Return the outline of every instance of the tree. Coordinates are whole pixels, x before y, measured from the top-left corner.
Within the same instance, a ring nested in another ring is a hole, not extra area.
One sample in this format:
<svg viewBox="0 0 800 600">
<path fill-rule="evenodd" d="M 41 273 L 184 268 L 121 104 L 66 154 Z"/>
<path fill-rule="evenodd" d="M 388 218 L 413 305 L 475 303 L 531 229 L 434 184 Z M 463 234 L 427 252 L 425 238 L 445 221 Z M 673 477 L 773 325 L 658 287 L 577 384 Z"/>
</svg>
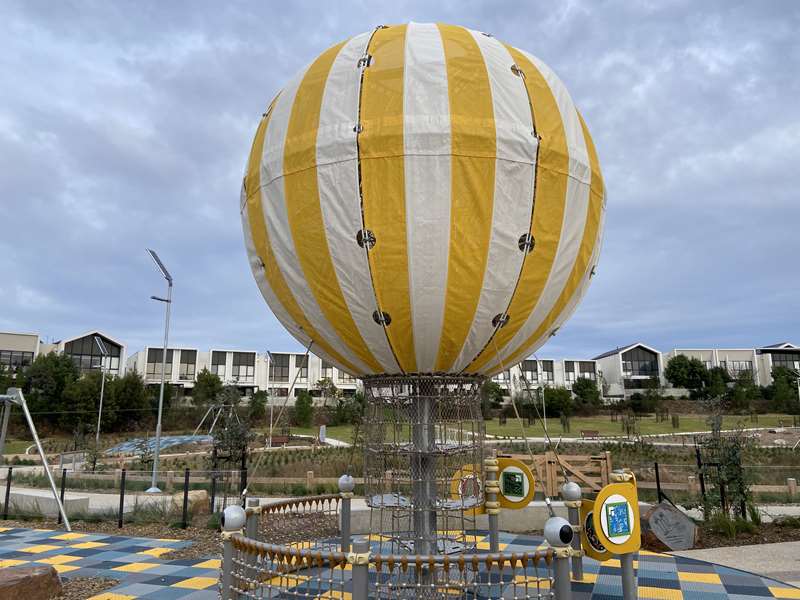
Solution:
<svg viewBox="0 0 800 600">
<path fill-rule="evenodd" d="M 727 385 L 731 380 L 729 373 L 724 369 L 720 367 L 714 367 L 708 371 L 708 383 L 705 396 L 708 398 L 721 398 L 725 396 L 727 392 Z"/>
<path fill-rule="evenodd" d="M 725 399 L 725 405 L 727 409 L 736 412 L 747 412 L 751 410 L 758 404 L 761 399 L 761 392 L 759 387 L 754 383 L 752 375 L 750 371 L 743 371 L 738 376 L 732 388 L 727 391 Z"/>
<path fill-rule="evenodd" d="M 591 414 L 597 411 L 602 405 L 601 396 L 595 381 L 585 377 L 580 377 L 572 384 L 572 391 L 575 397 L 576 403 L 576 410 L 582 413 Z"/>
<path fill-rule="evenodd" d="M 67 408 L 59 417 L 58 424 L 60 428 L 73 432 L 96 431 L 96 416 L 99 404 L 101 381 L 101 373 L 97 371 L 89 371 L 79 378 L 70 382 L 63 393 Z"/>
<path fill-rule="evenodd" d="M 664 373 L 666 378 L 674 387 L 683 388 L 696 392 L 706 386 L 709 381 L 709 373 L 703 362 L 696 358 L 690 358 L 682 354 L 678 354 L 669 360 Z"/>
<path fill-rule="evenodd" d="M 268 399 L 268 393 L 264 390 L 259 390 L 251 396 L 248 408 L 248 420 L 250 421 L 251 425 L 262 422 L 266 416 L 266 406 Z"/>
<path fill-rule="evenodd" d="M 212 373 L 206 367 L 198 373 L 192 393 L 192 404 L 199 407 L 206 407 L 216 403 L 224 388 L 222 381 L 217 375 Z"/>
<path fill-rule="evenodd" d="M 37 421 L 56 427 L 60 426 L 60 418 L 67 410 L 74 410 L 65 396 L 66 388 L 80 377 L 79 370 L 71 358 L 62 354 L 50 353 L 39 355 L 26 370 L 23 386 L 29 408 L 32 413 L 41 413 L 37 417 Z"/>
<path fill-rule="evenodd" d="M 784 367 L 775 367 L 772 371 L 773 382 L 764 389 L 764 395 L 768 399 L 770 409 L 776 412 L 788 412 L 796 414 L 800 414 L 800 401 L 798 401 L 797 376 L 794 372 Z"/>
<path fill-rule="evenodd" d="M 544 389 L 544 395 L 546 410 L 548 415 L 565 415 L 568 417 L 572 414 L 574 407 L 571 392 L 565 388 L 561 387 L 548 387 Z"/>
<path fill-rule="evenodd" d="M 115 430 L 126 430 L 135 429 L 142 419 L 146 417 L 149 406 L 148 396 L 142 376 L 137 371 L 129 371 L 123 376 L 115 379 L 107 383 L 106 389 L 119 411 L 114 426 Z"/>
<path fill-rule="evenodd" d="M 310 427 L 313 415 L 313 399 L 307 391 L 302 390 L 297 395 L 294 407 L 294 420 L 296 425 L 300 427 Z"/>
<path fill-rule="evenodd" d="M 331 378 L 326 377 L 319 380 L 315 385 L 315 389 L 319 390 L 323 400 L 323 406 L 327 408 L 327 403 L 329 399 L 338 399 L 341 397 L 341 393 Z"/>
<path fill-rule="evenodd" d="M 504 396 L 503 390 L 498 383 L 495 382 L 490 379 L 486 379 L 483 384 L 480 391 L 481 403 L 481 410 L 484 418 L 488 418 L 492 409 L 498 409 L 503 402 Z"/>
</svg>

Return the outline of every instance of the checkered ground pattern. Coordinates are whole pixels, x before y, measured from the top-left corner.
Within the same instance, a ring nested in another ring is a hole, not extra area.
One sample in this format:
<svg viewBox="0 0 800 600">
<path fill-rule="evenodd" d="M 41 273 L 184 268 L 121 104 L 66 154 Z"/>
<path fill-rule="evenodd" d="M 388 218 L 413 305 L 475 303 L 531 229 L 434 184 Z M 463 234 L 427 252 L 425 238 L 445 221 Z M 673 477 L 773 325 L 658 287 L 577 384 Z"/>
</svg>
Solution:
<svg viewBox="0 0 800 600">
<path fill-rule="evenodd" d="M 89 600 L 132 600 L 141 598 L 171 600 L 210 600 L 218 597 L 219 559 L 161 560 L 160 556 L 174 549 L 186 547 L 190 542 L 171 539 L 154 539 L 33 529 L 0 528 L 0 568 L 29 564 L 50 564 L 65 578 L 77 576 L 102 576 L 120 580 L 120 584 L 111 590 L 95 596 Z M 655 600 L 740 600 L 759 598 L 800 599 L 800 589 L 765 577 L 693 559 L 641 551 L 634 563 L 638 581 L 640 598 Z M 614 559 L 602 563 L 584 558 L 584 580 L 573 582 L 573 600 L 621 600 L 620 560 Z M 507 553 L 534 550 L 542 545 L 541 537 L 501 533 L 500 550 Z M 321 590 L 320 598 L 350 599 L 350 581 L 345 581 L 342 589 Z M 479 551 L 488 551 L 486 532 L 474 532 Z M 371 539 L 374 550 L 378 550 L 380 539 Z"/>
</svg>

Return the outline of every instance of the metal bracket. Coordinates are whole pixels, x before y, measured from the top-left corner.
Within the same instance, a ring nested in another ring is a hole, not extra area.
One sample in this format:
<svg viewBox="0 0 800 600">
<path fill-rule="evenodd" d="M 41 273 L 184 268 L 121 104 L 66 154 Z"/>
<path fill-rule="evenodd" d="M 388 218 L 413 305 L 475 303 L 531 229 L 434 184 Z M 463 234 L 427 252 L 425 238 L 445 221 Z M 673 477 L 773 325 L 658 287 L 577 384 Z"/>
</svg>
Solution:
<svg viewBox="0 0 800 600">
<path fill-rule="evenodd" d="M 368 551 L 363 553 L 359 553 L 351 552 L 347 554 L 347 562 L 352 565 L 357 565 L 361 566 L 369 564 L 369 559 L 372 554 Z"/>
<path fill-rule="evenodd" d="M 368 54 L 366 54 L 358 60 L 357 64 L 357 68 L 361 69 L 362 68 L 366 68 L 370 66 L 371 65 L 372 55 Z"/>
</svg>

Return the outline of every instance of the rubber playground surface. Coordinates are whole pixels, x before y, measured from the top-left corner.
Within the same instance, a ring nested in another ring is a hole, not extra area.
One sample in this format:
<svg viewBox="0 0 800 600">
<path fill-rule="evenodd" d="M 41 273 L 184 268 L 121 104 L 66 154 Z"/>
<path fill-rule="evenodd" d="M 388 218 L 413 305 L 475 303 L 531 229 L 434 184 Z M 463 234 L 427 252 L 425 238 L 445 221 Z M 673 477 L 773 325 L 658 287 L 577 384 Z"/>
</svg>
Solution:
<svg viewBox="0 0 800 600">
<path fill-rule="evenodd" d="M 140 598 L 172 600 L 210 600 L 218 597 L 219 560 L 215 558 L 200 559 L 162 560 L 159 556 L 192 543 L 167 538 L 157 539 L 19 528 L 0 528 L 0 569 L 29 564 L 51 564 L 63 578 L 101 576 L 120 580 L 119 585 L 89 600 L 131 600 Z M 772 579 L 694 559 L 641 551 L 634 563 L 638 581 L 640 598 L 659 600 L 740 600 L 747 598 L 779 598 L 800 600 L 800 589 Z M 622 597 L 619 561 L 615 559 L 602 563 L 584 558 L 584 581 L 573 581 L 574 600 L 616 600 Z M 529 551 L 541 546 L 543 539 L 535 536 L 501 533 L 501 551 L 505 553 Z M 350 599 L 349 581 L 345 581 L 343 589 L 323 590 L 319 597 Z M 476 532 L 479 551 L 489 549 L 484 532 Z"/>
</svg>

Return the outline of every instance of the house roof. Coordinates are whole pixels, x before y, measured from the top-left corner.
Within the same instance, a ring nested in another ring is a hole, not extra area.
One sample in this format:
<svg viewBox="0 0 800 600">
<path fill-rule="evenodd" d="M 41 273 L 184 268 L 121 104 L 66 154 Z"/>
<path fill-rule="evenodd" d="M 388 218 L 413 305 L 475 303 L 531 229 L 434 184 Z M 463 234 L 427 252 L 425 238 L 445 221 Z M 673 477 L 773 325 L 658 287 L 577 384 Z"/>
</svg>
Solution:
<svg viewBox="0 0 800 600">
<path fill-rule="evenodd" d="M 640 346 L 655 353 L 659 354 L 659 351 L 645 344 L 640 342 L 636 342 L 625 346 L 618 347 L 614 349 L 594 357 L 592 360 L 597 360 L 625 352 L 635 347 Z"/>
<path fill-rule="evenodd" d="M 797 349 L 798 347 L 791 343 L 787 341 L 787 342 L 778 343 L 761 347 L 761 349 Z"/>
</svg>

